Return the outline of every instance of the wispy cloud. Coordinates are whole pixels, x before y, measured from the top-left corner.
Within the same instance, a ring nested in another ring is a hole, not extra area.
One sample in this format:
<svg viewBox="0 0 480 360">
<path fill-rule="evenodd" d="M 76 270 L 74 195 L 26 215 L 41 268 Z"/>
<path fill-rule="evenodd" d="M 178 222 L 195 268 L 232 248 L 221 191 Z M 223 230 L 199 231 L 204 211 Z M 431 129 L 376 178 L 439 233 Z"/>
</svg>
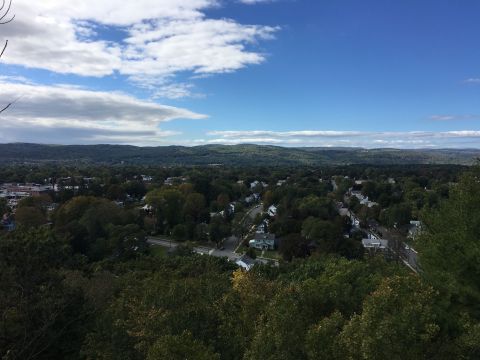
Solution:
<svg viewBox="0 0 480 360">
<path fill-rule="evenodd" d="M 429 120 L 436 121 L 453 121 L 472 120 L 476 120 L 480 119 L 480 115 L 468 114 L 460 114 L 455 115 L 432 115 Z"/>
<path fill-rule="evenodd" d="M 266 3 L 275 1 L 277 0 L 238 0 L 238 2 L 249 5 L 257 4 L 262 3 Z"/>
<path fill-rule="evenodd" d="M 343 146 L 372 148 L 385 147 L 412 148 L 447 147 L 469 147 L 480 148 L 480 131 L 468 130 L 438 132 L 426 131 L 396 132 L 338 131 L 326 131 L 306 130 L 304 131 L 287 131 L 283 132 L 267 131 L 214 131 L 207 133 L 208 138 L 205 140 L 200 140 L 199 143 L 227 144 L 242 144 L 246 143 L 291 146 L 308 146 L 339 147 Z"/>
<path fill-rule="evenodd" d="M 469 78 L 465 80 L 464 79 L 464 83 L 471 84 L 480 84 L 480 78 Z"/>
</svg>

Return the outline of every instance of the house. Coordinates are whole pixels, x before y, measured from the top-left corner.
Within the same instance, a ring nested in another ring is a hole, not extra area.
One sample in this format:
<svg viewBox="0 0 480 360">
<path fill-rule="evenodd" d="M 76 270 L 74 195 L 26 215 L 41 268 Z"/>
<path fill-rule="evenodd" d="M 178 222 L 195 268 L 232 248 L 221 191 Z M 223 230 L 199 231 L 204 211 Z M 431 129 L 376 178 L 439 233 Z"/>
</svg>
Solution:
<svg viewBox="0 0 480 360">
<path fill-rule="evenodd" d="M 217 212 L 211 212 L 210 214 L 210 218 L 219 217 L 225 217 L 225 211 L 221 210 L 223 211 Z"/>
<path fill-rule="evenodd" d="M 147 204 L 141 208 L 143 209 L 141 210 L 144 210 L 146 212 L 151 212 L 153 210 L 153 206 Z"/>
<path fill-rule="evenodd" d="M 177 185 L 185 183 L 187 180 L 187 178 L 185 177 L 169 177 L 164 181 L 164 185 L 169 186 Z"/>
<path fill-rule="evenodd" d="M 360 219 L 358 219 L 351 211 L 350 213 L 350 217 L 351 223 L 353 227 L 360 227 Z"/>
<path fill-rule="evenodd" d="M 410 224 L 408 230 L 408 238 L 414 240 L 421 234 L 423 226 L 423 223 L 420 221 L 410 221 Z"/>
<path fill-rule="evenodd" d="M 388 249 L 388 240 L 378 239 L 373 239 L 367 238 L 369 239 L 364 239 L 362 240 L 362 244 L 365 249 L 372 250 L 380 250 L 382 251 Z"/>
<path fill-rule="evenodd" d="M 257 226 L 256 231 L 256 233 L 260 234 L 264 234 L 268 232 L 268 229 L 269 221 L 265 219 L 266 220 L 263 220 L 261 224 Z"/>
<path fill-rule="evenodd" d="M 277 210 L 278 210 L 276 206 L 275 205 L 271 205 L 268 209 L 267 212 L 270 217 L 275 217 L 277 214 Z"/>
<path fill-rule="evenodd" d="M 356 197 L 359 201 L 361 205 L 364 205 L 370 208 L 374 206 L 378 205 L 378 203 L 370 201 L 368 197 L 365 196 L 359 191 L 350 190 L 350 195 Z"/>
<path fill-rule="evenodd" d="M 368 232 L 368 239 L 373 240 L 380 240 L 381 237 L 377 234 L 373 232 Z"/>
<path fill-rule="evenodd" d="M 250 184 L 250 189 L 253 189 L 251 190 L 255 189 L 259 184 L 260 186 L 260 182 L 256 180 L 251 183 Z"/>
<path fill-rule="evenodd" d="M 231 202 L 231 203 L 227 205 L 226 212 L 227 210 L 228 215 L 233 215 L 235 214 L 236 204 L 235 202 Z"/>
<path fill-rule="evenodd" d="M 251 270 L 255 264 L 255 261 L 249 257 L 245 255 L 238 260 L 236 262 L 237 265 L 247 271 Z"/>
<path fill-rule="evenodd" d="M 275 240 L 276 238 L 274 234 L 266 233 L 256 233 L 254 239 L 249 241 L 249 247 L 255 248 L 261 250 L 274 250 L 275 248 Z"/>
<path fill-rule="evenodd" d="M 140 175 L 141 178 L 143 182 L 151 182 L 153 181 L 153 177 L 152 176 L 144 175 Z"/>
<path fill-rule="evenodd" d="M 260 200 L 260 195 L 257 193 L 255 193 L 245 198 L 244 201 L 248 204 L 252 204 Z"/>
</svg>

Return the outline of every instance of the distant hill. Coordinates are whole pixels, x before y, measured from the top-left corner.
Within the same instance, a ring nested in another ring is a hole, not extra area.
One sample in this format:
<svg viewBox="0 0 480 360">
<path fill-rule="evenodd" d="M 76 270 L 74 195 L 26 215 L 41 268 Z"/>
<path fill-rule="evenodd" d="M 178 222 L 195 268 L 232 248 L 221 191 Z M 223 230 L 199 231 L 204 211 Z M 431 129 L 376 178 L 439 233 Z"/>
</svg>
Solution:
<svg viewBox="0 0 480 360">
<path fill-rule="evenodd" d="M 84 162 L 91 163 L 161 165 L 171 166 L 178 165 L 200 165 L 219 164 L 233 166 L 271 166 L 324 165 L 371 164 L 381 165 L 398 164 L 453 164 L 472 165 L 480 156 L 480 149 L 433 149 L 415 150 L 346 148 L 290 148 L 271 146 L 247 145 L 212 145 L 192 147 L 173 146 L 157 147 L 139 147 L 123 145 L 48 145 L 17 143 L 11 144 L 0 144 L 0 163 L 39 162 Z"/>
</svg>

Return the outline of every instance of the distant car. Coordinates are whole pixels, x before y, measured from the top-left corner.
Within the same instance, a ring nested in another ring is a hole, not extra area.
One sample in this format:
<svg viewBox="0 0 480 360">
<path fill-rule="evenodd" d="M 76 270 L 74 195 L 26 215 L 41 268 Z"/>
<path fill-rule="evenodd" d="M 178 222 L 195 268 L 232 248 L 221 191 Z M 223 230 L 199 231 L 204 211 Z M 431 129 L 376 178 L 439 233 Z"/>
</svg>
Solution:
<svg viewBox="0 0 480 360">
<path fill-rule="evenodd" d="M 225 250 L 225 246 L 224 248 L 223 246 L 219 248 L 219 250 L 224 251 Z"/>
</svg>

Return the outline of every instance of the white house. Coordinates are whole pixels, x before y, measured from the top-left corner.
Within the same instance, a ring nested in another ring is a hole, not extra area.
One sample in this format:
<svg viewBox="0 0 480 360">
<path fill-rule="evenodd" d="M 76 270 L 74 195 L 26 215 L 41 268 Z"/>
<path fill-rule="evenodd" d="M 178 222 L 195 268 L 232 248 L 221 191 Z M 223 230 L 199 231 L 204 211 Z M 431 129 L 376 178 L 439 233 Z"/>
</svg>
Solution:
<svg viewBox="0 0 480 360">
<path fill-rule="evenodd" d="M 251 270 L 255 264 L 254 260 L 249 257 L 245 255 L 238 260 L 236 262 L 237 265 L 247 271 Z"/>
<path fill-rule="evenodd" d="M 250 184 L 250 189 L 253 189 L 251 190 L 255 189 L 259 184 L 260 186 L 260 182 L 256 180 L 251 183 Z"/>
<path fill-rule="evenodd" d="M 146 205 L 142 207 L 142 211 L 143 210 L 147 212 L 149 212 L 153 210 L 153 207 L 150 205 L 146 204 Z"/>
<path fill-rule="evenodd" d="M 271 205 L 268 209 L 267 212 L 270 217 L 275 217 L 277 214 L 277 210 L 278 210 L 276 206 L 275 205 Z"/>
<path fill-rule="evenodd" d="M 247 197 L 246 197 L 244 201 L 248 204 L 251 204 L 257 202 L 259 199 L 260 201 L 260 195 L 257 193 L 255 193 L 251 195 Z"/>
<path fill-rule="evenodd" d="M 255 248 L 261 250 L 274 250 L 275 248 L 275 236 L 274 234 L 266 233 L 258 233 L 258 231 L 255 235 L 255 238 L 249 241 L 249 247 Z"/>
<path fill-rule="evenodd" d="M 362 242 L 363 247 L 366 249 L 380 250 L 384 250 L 388 249 L 388 240 L 378 239 L 363 239 Z"/>
</svg>

